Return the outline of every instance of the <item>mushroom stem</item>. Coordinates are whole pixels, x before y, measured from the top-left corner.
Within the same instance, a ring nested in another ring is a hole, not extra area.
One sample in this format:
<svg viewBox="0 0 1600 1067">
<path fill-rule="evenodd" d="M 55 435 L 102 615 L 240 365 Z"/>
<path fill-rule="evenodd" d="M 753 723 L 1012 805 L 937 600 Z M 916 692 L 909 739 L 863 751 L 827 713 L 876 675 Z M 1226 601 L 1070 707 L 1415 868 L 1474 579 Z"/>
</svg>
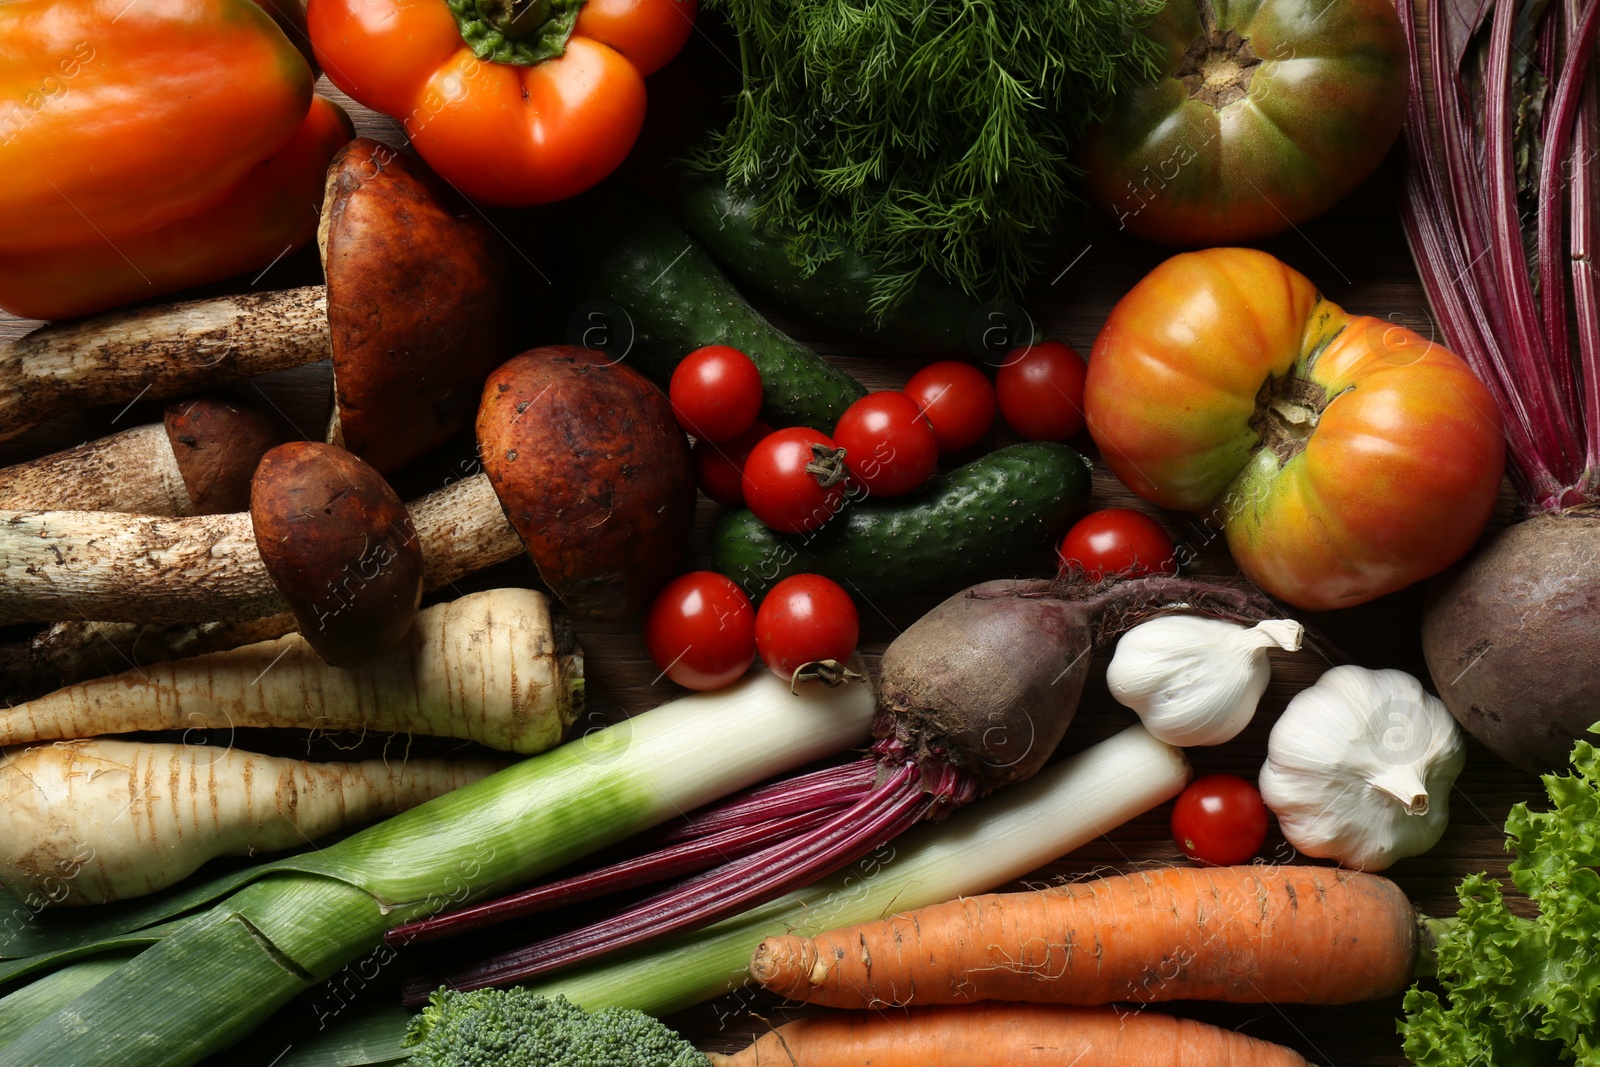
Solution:
<svg viewBox="0 0 1600 1067">
<path fill-rule="evenodd" d="M 463 577 L 520 555 L 524 550 L 523 543 L 508 520 L 486 473 L 478 472 L 412 502 L 407 506 L 421 545 L 424 566 L 423 583 L 425 592 L 434 592 Z"/>
<path fill-rule="evenodd" d="M 156 307 L 135 309 L 39 327 L 0 353 L 0 439 L 11 437 L 47 418 L 95 404 L 126 403 L 141 398 L 162 398 L 330 358 L 330 345 L 326 295 L 322 285 L 281 291 L 228 296 Z"/>
<path fill-rule="evenodd" d="M 250 513 L 172 518 L 89 511 L 0 511 L 0 586 L 8 591 L 0 606 L 0 624 L 76 619 L 151 623 L 248 620 L 286 612 L 289 607 L 268 574 L 253 537 Z M 523 550 L 485 475 L 477 474 L 424 497 L 408 508 L 423 551 L 425 589 L 436 589 L 476 570 L 513 558 Z"/>
<path fill-rule="evenodd" d="M 120 511 L 159 515 L 184 515 L 193 513 L 192 502 L 162 424 L 154 423 L 131 428 L 56 453 L 0 469 L 0 508 L 16 510 L 69 509 Z"/>
<path fill-rule="evenodd" d="M 70 684 L 142 666 L 277 638 L 296 630 L 295 617 L 286 611 L 272 616 L 243 620 L 149 624 L 142 622 L 87 621 L 81 618 L 55 623 L 27 641 L 0 646 L 0 706 L 27 700 Z M 408 508 L 423 549 L 425 591 L 435 592 L 467 575 L 517 556 L 523 549 L 514 531 L 502 516 L 501 507 L 485 475 L 479 474 L 412 502 Z"/>
<path fill-rule="evenodd" d="M 0 582 L 9 592 L 0 608 L 0 622 L 48 621 L 71 618 L 161 622 L 203 619 L 233 619 L 275 614 L 288 608 L 262 564 L 248 513 L 173 518 L 92 511 L 0 512 Z"/>
<path fill-rule="evenodd" d="M 263 454 L 276 443 L 276 432 L 264 415 L 221 398 L 200 398 L 169 403 L 162 423 L 135 427 L 56 453 L 0 469 L 0 508 L 15 510 L 68 510 L 109 511 L 178 516 L 232 512 L 248 506 L 250 479 Z"/>
</svg>

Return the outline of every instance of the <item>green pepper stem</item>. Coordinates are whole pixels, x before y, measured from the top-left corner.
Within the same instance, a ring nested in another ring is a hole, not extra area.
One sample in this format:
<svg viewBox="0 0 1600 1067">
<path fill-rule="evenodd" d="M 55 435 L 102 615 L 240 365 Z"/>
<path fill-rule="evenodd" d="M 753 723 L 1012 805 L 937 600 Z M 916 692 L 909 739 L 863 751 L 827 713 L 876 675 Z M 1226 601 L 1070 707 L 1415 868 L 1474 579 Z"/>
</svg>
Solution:
<svg viewBox="0 0 1600 1067">
<path fill-rule="evenodd" d="M 462 39 L 479 60 L 512 65 L 533 65 L 562 55 L 573 31 L 583 0 L 445 0 L 457 22 Z"/>
</svg>

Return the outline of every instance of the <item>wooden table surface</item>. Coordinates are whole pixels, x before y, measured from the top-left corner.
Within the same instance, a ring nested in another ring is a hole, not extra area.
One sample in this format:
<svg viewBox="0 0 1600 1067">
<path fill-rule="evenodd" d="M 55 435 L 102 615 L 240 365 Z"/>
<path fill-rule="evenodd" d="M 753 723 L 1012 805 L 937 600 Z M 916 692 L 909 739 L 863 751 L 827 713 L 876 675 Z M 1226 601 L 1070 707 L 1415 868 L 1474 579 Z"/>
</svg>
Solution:
<svg viewBox="0 0 1600 1067">
<path fill-rule="evenodd" d="M 1263 246 L 1310 277 L 1328 298 L 1353 311 L 1382 316 L 1433 337 L 1436 330 L 1397 222 L 1395 184 L 1381 172 L 1327 216 Z M 1469 742 L 1469 762 L 1450 800 L 1451 822 L 1443 841 L 1430 853 L 1399 862 L 1388 873 L 1422 909 L 1434 914 L 1454 913 L 1454 886 L 1468 872 L 1486 870 L 1503 877 L 1507 863 L 1501 826 L 1512 803 L 1544 797 L 1538 782 Z M 1028 303 L 1041 332 L 1087 352 L 1112 303 L 1169 251 L 1126 238 L 1105 221 L 1091 219 L 1078 237 L 1065 243 Z M 1405 1064 L 1394 1029 L 1400 1002 L 1396 999 L 1343 1008 L 1174 1005 L 1171 1010 L 1208 1019 L 1291 1046 L 1317 1064 Z M 1418 637 L 1423 590 L 1414 588 L 1361 607 L 1303 618 L 1321 628 L 1356 662 L 1372 668 L 1394 667 L 1427 678 Z M 633 624 L 581 624 L 593 713 L 604 716 L 642 711 L 676 695 L 670 683 L 658 682 Z M 1320 655 L 1307 651 L 1274 654 L 1274 680 L 1251 727 L 1227 745 L 1189 751 L 1196 773 L 1231 771 L 1254 779 L 1263 758 L 1268 731 L 1288 699 L 1330 666 Z M 1185 861 L 1169 837 L 1166 805 L 1035 873 L 1029 883 Z M 0 464 L 15 462 L 159 416 L 159 404 L 142 401 L 122 411 L 115 406 L 56 419 L 0 445 Z M 243 397 L 267 397 L 285 421 L 307 436 L 320 435 L 328 404 L 328 370 L 324 364 L 233 387 Z M 769 999 L 738 996 L 702 1006 L 670 1020 L 707 1048 L 728 1049 L 741 1043 L 733 1033 L 786 1017 L 784 1007 Z M 1198 555 L 1196 573 L 1220 578 L 1237 574 L 1223 546 L 1195 518 L 1151 509 L 1097 467 L 1093 503 L 1145 507 Z M 922 363 L 913 355 L 878 352 L 793 326 L 772 308 L 764 311 L 874 388 L 898 386 Z M 1132 723 L 1134 715 L 1111 700 L 1103 685 L 1103 657 L 1097 664 L 1065 748 L 1074 751 Z M 871 663 L 893 636 L 926 608 L 965 582 L 895 602 L 861 604 L 864 625 L 863 649 Z M 396 478 L 406 497 L 438 486 L 470 453 L 446 453 Z M 285 258 L 253 283 L 258 289 L 279 288 L 318 280 L 309 249 Z M 398 145 L 404 142 L 393 123 L 344 100 L 362 133 Z M 513 562 L 473 580 L 472 587 L 537 581 L 529 564 Z M 16 338 L 36 324 L 0 316 L 0 344 Z M 1285 860 L 1295 855 L 1273 828 L 1262 856 Z M 702 499 L 700 529 L 708 530 L 716 508 Z M 208 288 L 212 291 L 249 289 L 247 277 Z M 1040 552 L 1030 573 L 1046 573 L 1051 557 Z M 1511 514 L 1508 495 L 1497 523 Z"/>
</svg>

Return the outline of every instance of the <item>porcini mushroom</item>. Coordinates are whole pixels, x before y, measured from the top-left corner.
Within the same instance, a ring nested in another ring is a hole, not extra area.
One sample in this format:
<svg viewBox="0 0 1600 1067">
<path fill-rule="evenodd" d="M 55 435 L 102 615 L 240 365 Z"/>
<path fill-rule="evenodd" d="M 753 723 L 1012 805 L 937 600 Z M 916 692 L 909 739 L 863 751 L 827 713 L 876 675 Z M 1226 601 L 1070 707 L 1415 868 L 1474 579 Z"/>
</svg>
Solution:
<svg viewBox="0 0 1600 1067">
<path fill-rule="evenodd" d="M 168 517 L 89 511 L 0 511 L 0 586 L 8 590 L 0 602 L 0 624 L 86 618 L 106 622 L 167 623 L 248 621 L 291 612 L 290 604 L 272 580 L 257 544 L 250 512 L 210 516 Z M 433 591 L 466 574 L 515 557 L 523 549 L 485 474 L 478 473 L 418 500 L 407 510 L 423 557 L 423 589 Z M 270 636 L 257 631 L 251 639 Z"/>
<path fill-rule="evenodd" d="M 29 606 L 50 605 L 54 617 L 64 617 L 63 608 L 77 608 L 83 617 L 152 622 L 195 619 L 195 613 L 180 606 L 187 597 L 200 604 L 205 619 L 213 596 L 241 611 L 240 618 L 291 612 L 308 643 L 335 666 L 353 666 L 385 651 L 403 636 L 419 608 L 422 588 L 421 551 L 405 507 L 380 474 L 336 445 L 291 441 L 266 453 L 252 480 L 251 511 L 217 516 L 166 517 L 80 511 L 11 512 L 0 545 L 0 572 L 16 573 L 17 555 L 7 552 L 11 535 L 30 528 L 30 518 L 50 529 L 60 524 L 90 531 L 78 545 L 57 540 L 46 549 L 52 563 L 26 565 Z M 84 578 L 112 586 L 78 593 Z M 100 611 L 108 599 L 121 610 Z M 9 603 L 0 613 L 13 618 Z"/>
<path fill-rule="evenodd" d="M 593 350 L 564 345 L 541 347 L 514 357 L 488 376 L 476 423 L 480 458 L 511 523 L 526 546 L 543 580 L 570 611 L 594 618 L 622 618 L 645 609 L 652 595 L 673 575 L 685 551 L 696 498 L 694 467 L 689 445 L 662 390 L 631 368 Z"/>
<path fill-rule="evenodd" d="M 326 284 L 278 292 L 237 295 L 119 312 L 39 328 L 0 353 L 0 438 L 12 436 L 40 420 L 80 407 L 177 395 L 332 357 L 337 401 L 329 437 L 385 474 L 441 444 L 470 421 L 486 373 L 512 354 L 505 245 L 470 207 L 461 206 L 424 166 L 375 140 L 357 139 L 338 151 L 331 165 L 318 238 Z"/>
<path fill-rule="evenodd" d="M 526 546 L 546 583 L 572 613 L 599 618 L 618 618 L 640 610 L 675 569 L 686 546 L 694 508 L 694 479 L 688 444 L 661 390 L 633 370 L 582 348 L 550 345 L 510 360 L 485 387 L 479 425 L 485 470 L 420 499 L 408 512 L 422 552 L 424 589 L 434 590 L 467 573 L 514 557 Z M 248 514 L 170 518 L 70 511 L 0 512 L 0 583 L 9 593 L 0 603 L 0 623 L 83 617 L 111 621 L 176 622 L 253 619 L 290 610 L 267 569 Z"/>
<path fill-rule="evenodd" d="M 159 622 L 142 616 L 136 621 L 85 620 L 81 615 L 57 621 L 28 640 L 0 646 L 0 704 L 21 702 L 70 684 L 142 666 L 278 638 L 295 631 L 298 623 L 283 603 L 274 615 L 205 621 Z M 423 582 L 426 593 L 435 592 L 464 576 L 517 556 L 523 549 L 518 536 L 507 521 L 486 475 L 480 472 L 412 502 L 408 509 L 424 559 Z M 0 524 L 0 542 L 7 537 Z"/>
<path fill-rule="evenodd" d="M 288 603 L 301 635 L 329 665 L 357 666 L 397 645 L 411 626 L 419 610 L 422 593 L 422 553 L 403 502 L 375 469 L 336 445 L 294 441 L 274 448 L 263 457 L 252 482 L 249 515 L 264 567 Z"/>
<path fill-rule="evenodd" d="M 271 422 L 259 412 L 231 400 L 207 397 L 174 402 L 165 408 L 163 421 L 134 427 L 56 453 L 0 469 L 0 508 L 19 510 L 42 509 L 104 510 L 160 515 L 219 514 L 247 508 L 250 482 L 259 459 L 279 441 Z"/>
</svg>

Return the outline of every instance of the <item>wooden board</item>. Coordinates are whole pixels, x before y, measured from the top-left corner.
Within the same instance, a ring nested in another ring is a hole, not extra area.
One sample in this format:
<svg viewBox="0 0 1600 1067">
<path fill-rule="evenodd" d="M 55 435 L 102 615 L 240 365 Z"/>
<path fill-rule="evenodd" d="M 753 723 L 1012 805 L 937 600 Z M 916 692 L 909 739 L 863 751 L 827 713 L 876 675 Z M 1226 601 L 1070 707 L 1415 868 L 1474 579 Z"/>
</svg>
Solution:
<svg viewBox="0 0 1600 1067">
<path fill-rule="evenodd" d="M 1328 216 L 1263 246 L 1311 277 L 1327 297 L 1351 310 L 1381 316 L 1431 337 L 1438 334 L 1397 224 L 1395 185 L 1381 172 Z M 1451 827 L 1433 852 L 1398 863 L 1389 873 L 1423 910 L 1436 914 L 1454 913 L 1454 887 L 1467 872 L 1505 873 L 1502 825 L 1511 804 L 1543 797 L 1537 779 L 1512 769 L 1473 742 L 1466 770 L 1451 798 Z M 1129 239 L 1105 221 L 1094 220 L 1056 251 L 1056 262 L 1028 303 L 1041 332 L 1087 352 L 1111 305 L 1169 251 Z M 1397 999 L 1345 1008 L 1174 1006 L 1173 1010 L 1212 1020 L 1293 1047 L 1318 1064 L 1403 1064 L 1395 1027 Z M 1358 608 L 1304 617 L 1331 637 L 1354 661 L 1372 668 L 1393 667 L 1427 678 L 1418 637 L 1423 589 L 1414 588 Z M 632 624 L 580 626 L 587 657 L 591 715 L 609 718 L 646 709 L 676 695 L 671 684 L 658 680 Z M 1267 732 L 1288 699 L 1331 664 L 1313 652 L 1274 655 L 1274 680 L 1255 720 L 1242 736 L 1224 746 L 1189 751 L 1196 773 L 1228 771 L 1254 778 L 1264 757 Z M 1183 862 L 1169 834 L 1163 807 L 1031 875 L 1029 885 L 1085 876 L 1091 872 Z M 737 991 L 670 1020 L 708 1049 L 725 1050 L 740 1046 L 750 1032 L 794 1014 L 773 999 Z M 159 405 L 141 402 L 59 418 L 0 445 L 0 464 L 14 462 L 158 417 Z M 234 387 L 242 395 L 267 402 L 295 432 L 318 437 L 328 408 L 328 367 L 317 365 Z M 1196 573 L 1227 578 L 1237 572 L 1214 531 L 1196 517 L 1156 511 L 1136 499 L 1103 469 L 1095 470 L 1094 504 L 1142 507 L 1157 515 L 1198 557 Z M 897 387 L 922 363 L 915 355 L 878 352 L 805 330 L 768 307 L 773 318 L 874 388 Z M 870 662 L 919 613 L 957 587 L 942 586 L 896 602 L 860 604 L 865 627 L 863 649 Z M 1133 723 L 1134 715 L 1112 702 L 1103 684 L 1104 655 L 1099 659 L 1066 747 L 1073 751 Z M 234 279 L 206 291 L 281 288 L 318 281 L 311 250 L 301 250 L 256 278 Z M 407 497 L 442 485 L 473 460 L 466 448 L 445 452 L 396 478 Z M 393 123 L 343 99 L 362 133 L 399 145 L 403 140 Z M 514 562 L 461 584 L 459 591 L 501 583 L 536 583 L 529 565 Z M 36 324 L 0 316 L 0 343 L 9 342 Z M 1262 856 L 1285 861 L 1296 857 L 1274 829 Z M 715 506 L 703 501 L 698 523 L 703 534 L 716 516 Z M 1031 563 L 1031 573 L 1046 573 L 1052 560 L 1043 552 Z M 1497 522 L 1505 521 L 1512 508 L 1507 494 Z M 705 537 L 699 537 L 696 561 L 704 563 Z"/>
</svg>

